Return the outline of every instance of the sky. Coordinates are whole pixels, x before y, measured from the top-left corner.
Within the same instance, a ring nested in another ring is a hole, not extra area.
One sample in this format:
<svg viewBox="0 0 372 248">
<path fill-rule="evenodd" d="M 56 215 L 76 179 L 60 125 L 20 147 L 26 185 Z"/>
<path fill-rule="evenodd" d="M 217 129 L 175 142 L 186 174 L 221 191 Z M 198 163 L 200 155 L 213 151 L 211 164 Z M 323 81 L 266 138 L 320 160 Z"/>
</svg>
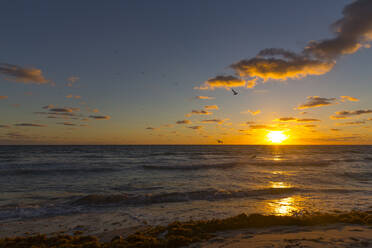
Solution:
<svg viewBox="0 0 372 248">
<path fill-rule="evenodd" d="M 309 1 L 287 0 L 236 0 L 232 1 L 212 0 L 153 1 L 149 0 L 117 1 L 20 1 L 4 1 L 0 10 L 1 33 L 0 82 L 0 144 L 263 144 L 271 144 L 266 135 L 274 131 L 282 132 L 287 138 L 282 144 L 372 144 L 372 72 L 370 68 L 372 31 L 372 0 L 319 0 Z M 239 94 L 234 95 L 231 88 Z"/>
</svg>

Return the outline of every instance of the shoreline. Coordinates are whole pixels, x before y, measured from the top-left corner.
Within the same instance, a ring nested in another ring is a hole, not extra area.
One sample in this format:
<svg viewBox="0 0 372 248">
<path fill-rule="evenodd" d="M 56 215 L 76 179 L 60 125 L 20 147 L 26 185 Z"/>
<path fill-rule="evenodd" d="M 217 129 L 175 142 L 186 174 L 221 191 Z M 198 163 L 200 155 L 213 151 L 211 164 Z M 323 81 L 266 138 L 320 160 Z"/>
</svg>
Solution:
<svg viewBox="0 0 372 248">
<path fill-rule="evenodd" d="M 343 239 L 343 243 L 358 242 L 364 247 L 372 247 L 372 211 L 359 212 L 354 210 L 353 212 L 331 214 L 327 213 L 316 213 L 310 214 L 306 213 L 300 216 L 282 216 L 253 214 L 249 215 L 243 214 L 223 219 L 201 220 L 178 222 L 174 222 L 164 226 L 153 226 L 144 224 L 136 227 L 124 227 L 116 226 L 112 229 L 94 233 L 84 230 L 83 226 L 74 221 L 76 228 L 62 232 L 50 228 L 50 233 L 42 232 L 43 227 L 38 231 L 45 234 L 32 234 L 14 235 L 2 233 L 0 240 L 0 247 L 21 247 L 20 244 L 26 244 L 30 247 L 36 245 L 47 247 L 66 245 L 92 245 L 89 247 L 180 247 L 184 246 L 197 247 L 216 247 L 220 245 L 226 247 L 251 247 L 255 243 L 273 242 L 278 239 L 283 244 L 290 242 L 294 244 L 306 243 L 322 244 L 336 242 L 336 237 L 342 236 L 349 237 L 347 242 Z"/>
</svg>

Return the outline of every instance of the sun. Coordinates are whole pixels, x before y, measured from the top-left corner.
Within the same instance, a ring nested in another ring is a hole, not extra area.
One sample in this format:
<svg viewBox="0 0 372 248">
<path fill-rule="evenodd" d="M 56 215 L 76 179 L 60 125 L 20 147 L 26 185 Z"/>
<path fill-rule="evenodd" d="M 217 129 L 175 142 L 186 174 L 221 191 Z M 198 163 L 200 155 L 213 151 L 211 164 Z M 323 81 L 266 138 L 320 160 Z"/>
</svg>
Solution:
<svg viewBox="0 0 372 248">
<path fill-rule="evenodd" d="M 285 140 L 288 139 L 288 135 L 287 137 L 283 132 L 284 131 L 271 131 L 267 134 L 267 138 L 270 142 L 275 143 L 281 143 Z"/>
</svg>

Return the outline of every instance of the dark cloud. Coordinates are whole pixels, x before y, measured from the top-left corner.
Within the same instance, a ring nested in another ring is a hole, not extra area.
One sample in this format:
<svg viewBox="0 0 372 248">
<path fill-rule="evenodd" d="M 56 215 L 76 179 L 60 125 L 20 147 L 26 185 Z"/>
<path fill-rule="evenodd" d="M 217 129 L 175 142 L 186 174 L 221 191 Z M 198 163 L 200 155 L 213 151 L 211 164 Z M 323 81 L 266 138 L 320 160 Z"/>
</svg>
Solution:
<svg viewBox="0 0 372 248">
<path fill-rule="evenodd" d="M 48 110 L 51 112 L 59 112 L 68 113 L 72 113 L 73 111 L 73 109 L 71 108 L 52 108 Z"/>
<path fill-rule="evenodd" d="M 111 119 L 111 117 L 106 115 L 105 116 L 91 115 L 90 114 L 89 118 L 100 120 L 107 120 Z"/>
<path fill-rule="evenodd" d="M 8 125 L 0 125 L 0 128 L 10 128 L 12 126 Z"/>
<path fill-rule="evenodd" d="M 189 128 L 195 130 L 199 130 L 203 128 L 202 126 L 191 126 L 187 128 Z"/>
<path fill-rule="evenodd" d="M 68 126 L 76 126 L 76 124 L 69 122 L 60 122 L 56 124 L 58 124 Z"/>
<path fill-rule="evenodd" d="M 320 121 L 319 119 L 307 118 L 303 118 L 301 119 L 293 117 L 283 117 L 281 118 L 275 119 L 275 121 L 286 122 L 294 121 L 295 122 L 313 122 Z"/>
<path fill-rule="evenodd" d="M 369 114 L 372 113 L 372 110 L 370 109 L 366 109 L 368 110 L 363 110 L 347 111 L 343 111 L 335 112 L 335 115 L 330 116 L 331 119 L 346 119 L 350 117 L 357 116 L 365 114 Z"/>
<path fill-rule="evenodd" d="M 41 69 L 31 68 L 25 68 L 15 65 L 8 64 L 4 63 L 0 63 L 0 74 L 1 74 L 5 75 L 5 79 L 12 81 L 19 82 L 27 83 L 44 84 L 51 82 L 43 77 Z"/>
<path fill-rule="evenodd" d="M 146 130 L 156 130 L 156 128 L 152 127 L 146 127 Z"/>
<path fill-rule="evenodd" d="M 305 109 L 309 108 L 320 107 L 330 105 L 337 104 L 336 100 L 338 99 L 334 98 L 327 98 L 316 96 L 308 96 L 307 99 L 306 103 L 303 104 L 298 106 L 297 109 Z"/>
<path fill-rule="evenodd" d="M 185 115 L 188 117 L 189 117 L 193 115 L 210 115 L 214 113 L 208 111 L 202 110 L 193 110 L 189 113 Z"/>
<path fill-rule="evenodd" d="M 48 127 L 45 125 L 40 124 L 28 123 L 16 123 L 18 124 L 14 124 L 14 126 L 21 127 Z"/>
<path fill-rule="evenodd" d="M 177 124 L 189 124 L 193 123 L 189 120 L 180 120 L 175 123 Z"/>
<path fill-rule="evenodd" d="M 318 41 L 311 41 L 305 49 L 305 52 L 322 59 L 333 59 L 345 54 L 350 54 L 354 53 L 361 48 L 366 46 L 366 42 L 371 41 L 372 37 L 372 1 L 368 0 L 358 0 L 346 6 L 343 10 L 343 17 L 332 25 L 335 34 L 335 38 Z"/>
<path fill-rule="evenodd" d="M 314 128 L 318 126 L 316 125 L 304 125 L 304 127 L 309 128 Z"/>
<path fill-rule="evenodd" d="M 203 120 L 200 122 L 205 123 L 214 123 L 221 124 L 226 120 L 216 119 L 210 119 L 206 120 Z"/>
</svg>

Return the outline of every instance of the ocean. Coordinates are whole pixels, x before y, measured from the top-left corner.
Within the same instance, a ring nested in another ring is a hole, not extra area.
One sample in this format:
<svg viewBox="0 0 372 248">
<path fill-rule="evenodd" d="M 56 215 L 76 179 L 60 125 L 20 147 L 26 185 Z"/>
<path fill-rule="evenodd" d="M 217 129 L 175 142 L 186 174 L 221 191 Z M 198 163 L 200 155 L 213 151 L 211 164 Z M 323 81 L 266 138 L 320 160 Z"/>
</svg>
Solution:
<svg viewBox="0 0 372 248">
<path fill-rule="evenodd" d="M 364 211 L 372 208 L 372 146 L 240 146 L 216 145 L 214 146 L 0 146 L 0 222 L 89 213 L 120 213 L 128 219 L 128 225 L 141 222 L 164 223 L 175 220 L 219 218 L 245 213 L 258 213 L 280 215 L 300 215 L 304 213 L 360 210 Z"/>
</svg>

